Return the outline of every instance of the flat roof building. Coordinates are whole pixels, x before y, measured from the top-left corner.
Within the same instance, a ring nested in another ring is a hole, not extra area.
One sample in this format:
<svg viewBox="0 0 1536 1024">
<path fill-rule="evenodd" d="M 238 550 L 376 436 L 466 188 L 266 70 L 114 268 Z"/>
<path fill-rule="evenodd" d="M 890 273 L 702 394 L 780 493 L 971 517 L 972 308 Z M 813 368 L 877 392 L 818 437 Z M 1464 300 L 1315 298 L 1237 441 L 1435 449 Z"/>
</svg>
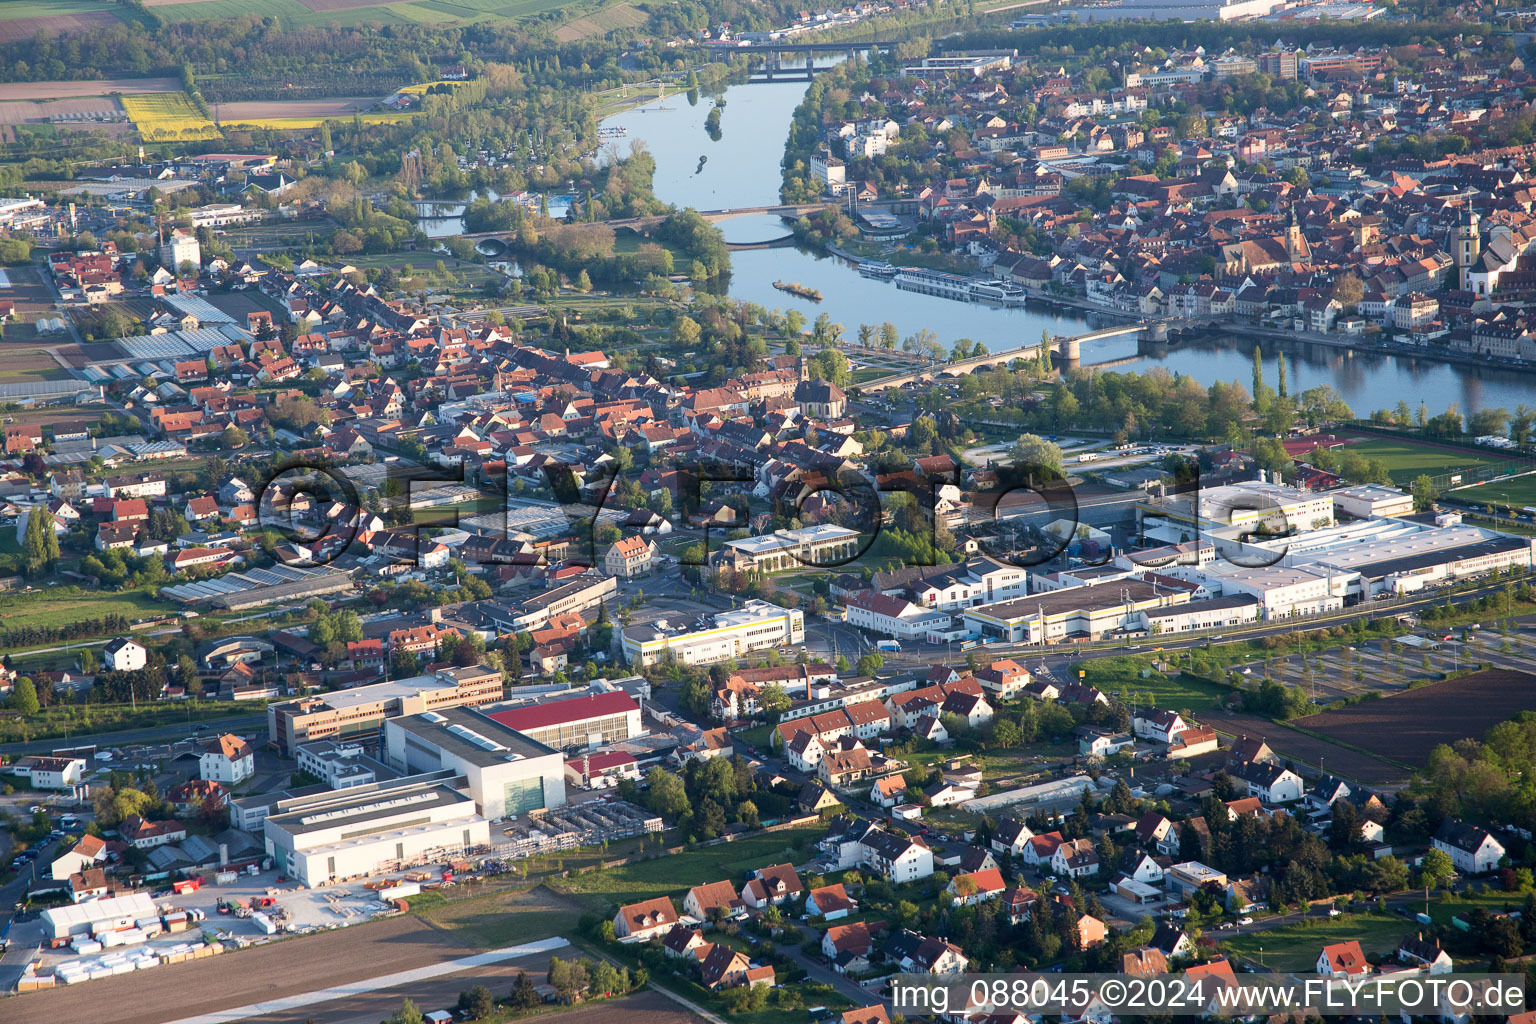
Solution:
<svg viewBox="0 0 1536 1024">
<path fill-rule="evenodd" d="M 666 620 L 625 628 L 622 634 L 623 654 L 630 665 L 640 667 L 671 661 L 686 665 L 706 664 L 745 657 L 756 651 L 805 643 L 804 616 L 800 609 L 788 609 L 753 598 L 738 609 L 716 613 L 692 627 L 670 625 Z"/>
<path fill-rule="evenodd" d="M 963 610 L 961 614 L 968 629 L 985 637 L 997 638 L 1009 643 L 1049 643 L 1076 637 L 1096 639 L 1108 632 L 1126 628 L 1140 629 L 1142 613 L 1188 603 L 1195 589 L 1141 579 L 1126 579 L 1094 586 L 1078 586 Z"/>
<path fill-rule="evenodd" d="M 454 773 L 445 771 L 282 801 L 264 821 L 265 847 L 280 872 L 310 887 L 428 863 L 490 845 L 489 821 L 478 814 L 475 799 L 456 790 Z"/>
<path fill-rule="evenodd" d="M 1334 502 L 1328 494 L 1316 494 L 1288 486 L 1261 481 L 1249 481 L 1236 484 L 1202 488 L 1193 496 L 1183 494 L 1150 498 L 1136 505 L 1136 512 L 1144 535 L 1169 544 L 1210 538 L 1222 549 L 1221 540 L 1245 538 L 1260 530 L 1300 532 L 1322 529 L 1334 524 Z"/>
<path fill-rule="evenodd" d="M 559 700 L 544 701 L 488 712 L 485 717 L 536 742 L 560 750 L 584 750 L 621 742 L 644 735 L 640 706 L 629 694 L 622 691 L 613 691 Z"/>
<path fill-rule="evenodd" d="M 478 665 L 443 670 L 431 675 L 423 675 L 276 703 L 268 707 L 269 738 L 284 756 L 294 756 L 298 745 L 315 739 L 346 738 L 375 732 L 386 718 L 464 705 L 478 705 L 501 700 L 503 693 L 501 670 Z"/>
<path fill-rule="evenodd" d="M 353 742 L 330 740 L 315 740 L 298 745 L 296 754 L 300 770 L 321 780 L 332 790 L 349 788 L 396 777 L 396 773 L 375 758 L 369 755 L 363 745 Z"/>
<path fill-rule="evenodd" d="M 810 567 L 831 567 L 844 564 L 858 554 L 860 533 L 854 530 L 831 524 L 822 524 L 791 530 L 779 530 L 774 533 L 728 541 L 710 558 L 716 568 L 730 568 L 740 571 L 754 570 L 768 573 Z"/>
<path fill-rule="evenodd" d="M 393 769 L 411 773 L 455 772 L 464 778 L 464 786 L 484 817 L 493 820 L 566 805 L 564 762 L 560 752 L 474 709 L 449 707 L 440 711 L 389 719 L 384 724 L 383 758 Z"/>
<path fill-rule="evenodd" d="M 1358 519 L 1380 516 L 1386 517 L 1412 514 L 1414 510 L 1412 495 L 1397 488 L 1376 484 L 1365 484 L 1328 491 L 1336 510 Z"/>
</svg>

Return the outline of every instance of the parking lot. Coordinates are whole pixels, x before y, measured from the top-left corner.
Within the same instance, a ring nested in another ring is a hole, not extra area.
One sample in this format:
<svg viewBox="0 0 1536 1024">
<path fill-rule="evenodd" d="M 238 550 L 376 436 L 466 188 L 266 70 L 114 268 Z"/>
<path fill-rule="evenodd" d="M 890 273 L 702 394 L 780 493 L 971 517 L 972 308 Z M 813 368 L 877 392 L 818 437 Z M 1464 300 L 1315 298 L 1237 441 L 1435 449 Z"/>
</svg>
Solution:
<svg viewBox="0 0 1536 1024">
<path fill-rule="evenodd" d="M 1445 630 L 1423 627 L 1409 635 L 1424 642 L 1419 646 L 1403 638 L 1379 638 L 1351 645 L 1346 644 L 1320 651 L 1269 658 L 1248 666 L 1250 678 L 1268 676 L 1284 684 L 1301 687 L 1318 707 L 1372 691 L 1384 694 L 1399 692 L 1416 684 L 1438 679 L 1445 673 L 1476 668 L 1478 664 L 1536 673 L 1536 653 L 1531 647 L 1533 623 L 1521 621 L 1510 631 L 1500 626 L 1470 630 L 1463 641 L 1463 629 Z"/>
</svg>

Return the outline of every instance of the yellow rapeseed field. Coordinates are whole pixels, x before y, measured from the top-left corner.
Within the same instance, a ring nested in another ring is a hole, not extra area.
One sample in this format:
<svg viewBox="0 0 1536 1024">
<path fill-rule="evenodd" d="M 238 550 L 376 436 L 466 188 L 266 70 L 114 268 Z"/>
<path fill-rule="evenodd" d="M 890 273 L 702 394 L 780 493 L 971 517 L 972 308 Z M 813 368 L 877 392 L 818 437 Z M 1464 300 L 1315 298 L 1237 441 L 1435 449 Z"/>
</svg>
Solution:
<svg viewBox="0 0 1536 1024">
<path fill-rule="evenodd" d="M 223 130 L 249 130 L 256 129 L 289 130 L 318 128 L 324 122 L 347 124 L 352 120 L 352 115 L 331 115 L 327 116 L 309 116 L 230 119 L 220 123 Z M 363 113 L 357 115 L 363 123 L 404 123 L 420 115 L 416 113 Z"/>
<path fill-rule="evenodd" d="M 219 129 L 214 123 L 203 116 L 183 92 L 133 95 L 121 97 L 123 108 L 146 141 L 165 141 L 211 139 L 220 137 Z"/>
</svg>

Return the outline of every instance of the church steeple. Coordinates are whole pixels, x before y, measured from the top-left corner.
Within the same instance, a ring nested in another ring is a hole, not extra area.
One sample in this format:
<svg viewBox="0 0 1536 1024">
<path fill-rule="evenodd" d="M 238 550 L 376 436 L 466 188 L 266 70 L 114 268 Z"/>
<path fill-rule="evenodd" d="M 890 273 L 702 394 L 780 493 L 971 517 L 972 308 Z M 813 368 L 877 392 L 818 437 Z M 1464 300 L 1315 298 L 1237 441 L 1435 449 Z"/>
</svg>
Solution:
<svg viewBox="0 0 1536 1024">
<path fill-rule="evenodd" d="M 1473 290 L 1470 274 L 1480 255 L 1480 219 L 1468 200 L 1460 210 L 1457 223 L 1453 233 L 1453 250 L 1458 271 L 1458 287 L 1463 290 Z"/>
<path fill-rule="evenodd" d="M 1296 204 L 1290 206 L 1288 226 L 1285 237 L 1285 243 L 1288 257 L 1291 262 L 1303 262 L 1310 258 L 1310 251 L 1307 245 L 1299 223 Z"/>
</svg>

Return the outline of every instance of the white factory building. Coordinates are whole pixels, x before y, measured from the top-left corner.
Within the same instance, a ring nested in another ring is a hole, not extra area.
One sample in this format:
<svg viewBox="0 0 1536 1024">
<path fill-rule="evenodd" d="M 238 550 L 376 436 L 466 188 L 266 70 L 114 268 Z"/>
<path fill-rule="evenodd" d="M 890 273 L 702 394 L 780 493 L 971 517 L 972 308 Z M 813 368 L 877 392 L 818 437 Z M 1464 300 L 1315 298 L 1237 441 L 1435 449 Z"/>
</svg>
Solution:
<svg viewBox="0 0 1536 1024">
<path fill-rule="evenodd" d="M 1166 564 L 1161 574 L 1203 584 L 1209 593 L 1223 598 L 1249 596 L 1256 600 L 1264 620 L 1330 612 L 1377 596 L 1415 593 L 1423 589 L 1514 568 L 1524 569 L 1536 564 L 1536 541 L 1448 520 L 1437 526 L 1395 516 L 1378 516 L 1267 539 L 1246 538 L 1217 541 L 1224 556 L 1198 564 Z M 1354 494 L 1345 501 L 1387 500 L 1387 496 L 1347 487 Z"/>
<path fill-rule="evenodd" d="M 86 936 L 133 926 L 136 922 L 157 916 L 156 906 L 148 893 L 134 893 L 128 895 L 95 900 L 44 910 L 41 914 L 44 934 L 51 939 L 61 939 L 73 936 Z"/>
<path fill-rule="evenodd" d="M 281 800 L 264 822 L 266 852 L 274 859 L 278 871 L 310 887 L 441 860 L 490 843 L 489 821 L 478 813 L 475 799 L 455 789 L 453 772 L 448 771 Z"/>
<path fill-rule="evenodd" d="M 466 708 L 449 708 L 384 721 L 382 760 L 393 769 L 410 774 L 450 771 L 463 778 L 462 786 L 486 819 L 502 819 L 537 810 L 563 806 L 566 802 L 564 759 L 559 752 L 477 711 Z"/>
<path fill-rule="evenodd" d="M 741 608 L 717 613 L 697 623 L 673 623 L 666 620 L 627 627 L 622 634 L 623 655 L 631 666 L 640 667 L 671 661 L 686 665 L 700 665 L 747 657 L 755 652 L 787 645 L 804 644 L 804 613 L 798 609 L 786 609 L 761 600 L 747 600 Z"/>
<path fill-rule="evenodd" d="M 1143 534 L 1149 539 L 1171 544 L 1209 539 L 1222 552 L 1227 543 L 1262 529 L 1300 533 L 1323 529 L 1334 524 L 1334 501 L 1328 493 L 1316 493 L 1265 481 L 1251 481 L 1200 489 L 1195 496 L 1181 494 L 1151 498 L 1137 504 L 1136 511 Z"/>
</svg>

